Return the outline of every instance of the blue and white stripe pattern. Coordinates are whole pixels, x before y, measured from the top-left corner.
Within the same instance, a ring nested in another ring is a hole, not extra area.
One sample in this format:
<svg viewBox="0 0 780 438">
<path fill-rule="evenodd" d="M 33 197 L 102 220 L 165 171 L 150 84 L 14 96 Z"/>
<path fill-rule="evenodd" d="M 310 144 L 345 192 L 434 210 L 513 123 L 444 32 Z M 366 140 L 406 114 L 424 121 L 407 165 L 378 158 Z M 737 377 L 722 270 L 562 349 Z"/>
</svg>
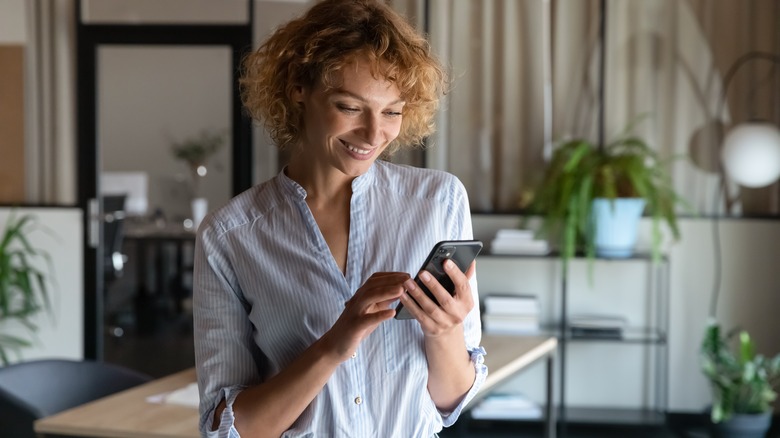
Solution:
<svg viewBox="0 0 780 438">
<path fill-rule="evenodd" d="M 347 267 L 345 276 L 338 268 L 305 201 L 306 191 L 282 172 L 278 176 L 239 195 L 205 219 L 199 230 L 196 247 L 194 291 L 195 349 L 201 400 L 201 428 L 205 436 L 239 436 L 233 425 L 232 402 L 241 388 L 259 383 L 280 371 L 333 325 L 344 308 L 344 303 L 376 271 L 400 271 L 415 274 L 433 245 L 442 240 L 473 238 L 468 200 L 462 183 L 446 172 L 397 165 L 378 161 L 364 174 L 353 181 Z M 472 398 L 488 374 L 482 358 L 480 318 L 477 304 L 464 323 L 466 343 L 477 373 L 476 381 L 462 403 L 451 414 L 438 412 L 427 390 L 427 367 L 421 330 L 416 320 L 390 320 L 381 324 L 360 346 L 355 357 L 341 364 L 320 393 L 283 437 L 429 437 L 455 422 L 463 406 Z M 209 432 L 214 409 L 223 396 L 228 400 L 219 432 Z M 478 304 L 476 276 L 471 284 L 475 300 Z"/>
</svg>

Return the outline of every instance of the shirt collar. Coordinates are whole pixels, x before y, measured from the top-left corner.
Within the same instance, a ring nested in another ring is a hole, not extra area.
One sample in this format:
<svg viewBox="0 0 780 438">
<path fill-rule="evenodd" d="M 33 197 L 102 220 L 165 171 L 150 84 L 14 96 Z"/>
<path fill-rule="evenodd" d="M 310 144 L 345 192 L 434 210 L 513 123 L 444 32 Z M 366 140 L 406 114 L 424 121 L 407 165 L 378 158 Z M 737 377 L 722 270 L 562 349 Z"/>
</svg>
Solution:
<svg viewBox="0 0 780 438">
<path fill-rule="evenodd" d="M 289 194 L 297 198 L 305 200 L 307 193 L 305 189 L 299 184 L 286 175 L 286 166 L 279 172 L 279 180 L 282 187 Z M 365 173 L 355 178 L 352 182 L 352 188 L 353 194 L 359 193 L 365 191 L 371 184 L 374 181 L 375 177 L 377 162 L 375 162 Z"/>
</svg>

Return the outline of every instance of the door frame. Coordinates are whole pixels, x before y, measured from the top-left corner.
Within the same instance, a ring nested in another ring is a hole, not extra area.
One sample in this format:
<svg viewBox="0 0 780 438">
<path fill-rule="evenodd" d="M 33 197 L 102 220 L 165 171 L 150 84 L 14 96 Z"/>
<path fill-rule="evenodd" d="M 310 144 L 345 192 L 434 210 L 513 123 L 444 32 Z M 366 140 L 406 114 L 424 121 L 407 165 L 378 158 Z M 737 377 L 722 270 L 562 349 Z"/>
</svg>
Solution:
<svg viewBox="0 0 780 438">
<path fill-rule="evenodd" d="M 238 80 L 241 60 L 253 47 L 254 0 L 247 0 L 248 19 L 246 24 L 140 24 L 87 24 L 82 21 L 82 0 L 76 0 L 75 5 L 76 31 L 76 69 L 77 169 L 78 205 L 85 211 L 84 257 L 84 355 L 86 359 L 103 360 L 104 301 L 103 292 L 102 245 L 93 246 L 94 235 L 88 231 L 93 229 L 96 214 L 94 200 L 99 200 L 99 176 L 100 150 L 97 145 L 98 113 L 97 54 L 99 46 L 112 45 L 226 46 L 231 47 L 231 66 L 233 74 L 231 98 L 232 142 L 232 192 L 234 196 L 253 185 L 253 157 L 251 120 L 242 109 Z"/>
</svg>

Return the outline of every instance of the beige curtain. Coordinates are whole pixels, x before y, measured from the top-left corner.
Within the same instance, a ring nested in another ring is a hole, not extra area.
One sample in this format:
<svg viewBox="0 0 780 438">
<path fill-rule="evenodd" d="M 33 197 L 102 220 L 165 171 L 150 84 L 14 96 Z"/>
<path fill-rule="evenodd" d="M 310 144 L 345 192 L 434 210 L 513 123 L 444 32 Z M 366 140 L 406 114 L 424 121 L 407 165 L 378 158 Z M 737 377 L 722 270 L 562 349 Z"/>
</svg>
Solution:
<svg viewBox="0 0 780 438">
<path fill-rule="evenodd" d="M 543 0 L 431 0 L 431 39 L 437 51 L 451 68 L 454 86 L 440 115 L 438 135 L 432 139 L 433 147 L 428 153 L 428 167 L 443 168 L 459 176 L 469 192 L 472 209 L 476 211 L 516 210 L 520 207 L 524 188 L 530 186 L 536 174 L 527 170 L 543 166 L 546 118 L 545 90 L 550 78 L 545 64 L 545 34 L 549 35 L 548 24 L 544 18 L 550 2 Z"/>
<path fill-rule="evenodd" d="M 29 0 L 27 4 L 28 39 L 25 77 L 26 115 L 26 172 L 27 202 L 38 204 L 75 204 L 77 198 L 76 175 L 75 118 L 75 21 L 73 0 Z"/>
<path fill-rule="evenodd" d="M 577 136 L 598 140 L 600 0 L 551 0 L 551 21 L 546 21 L 547 0 L 431 0 L 431 40 L 455 73 L 457 83 L 442 114 L 435 148 L 428 153 L 430 166 L 444 168 L 458 175 L 468 188 L 474 210 L 496 212 L 517 210 L 540 178 L 549 151 L 546 147 L 550 122 L 554 142 Z M 608 0 L 606 40 L 605 138 L 609 141 L 639 119 L 634 132 L 642 136 L 665 157 L 678 157 L 669 165 L 677 191 L 701 214 L 724 213 L 723 202 L 716 200 L 718 183 L 717 164 L 719 141 L 713 128 L 715 120 L 742 121 L 756 115 L 779 122 L 780 68 L 755 63 L 735 77 L 722 115 L 715 115 L 723 86 L 722 75 L 739 56 L 754 49 L 780 53 L 780 4 L 773 0 L 644 0 L 640 1 Z M 733 214 L 779 214 L 777 183 L 770 188 L 747 190 L 729 185 L 730 196 L 741 195 Z M 546 101 L 544 91 L 549 82 L 545 67 L 545 37 L 552 38 L 552 102 Z"/>
</svg>

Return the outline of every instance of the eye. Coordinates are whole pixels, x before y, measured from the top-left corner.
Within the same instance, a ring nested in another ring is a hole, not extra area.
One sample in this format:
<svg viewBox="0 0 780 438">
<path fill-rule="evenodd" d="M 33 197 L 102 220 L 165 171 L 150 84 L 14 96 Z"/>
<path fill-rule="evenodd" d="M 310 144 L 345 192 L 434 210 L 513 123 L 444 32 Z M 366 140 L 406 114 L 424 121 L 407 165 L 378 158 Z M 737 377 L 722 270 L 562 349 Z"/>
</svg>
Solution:
<svg viewBox="0 0 780 438">
<path fill-rule="evenodd" d="M 402 116 L 402 112 L 398 111 L 386 111 L 384 114 L 389 117 L 398 117 Z"/>
<path fill-rule="evenodd" d="M 348 114 L 353 114 L 359 112 L 359 108 L 343 104 L 337 104 L 337 108 L 341 111 Z"/>
</svg>

